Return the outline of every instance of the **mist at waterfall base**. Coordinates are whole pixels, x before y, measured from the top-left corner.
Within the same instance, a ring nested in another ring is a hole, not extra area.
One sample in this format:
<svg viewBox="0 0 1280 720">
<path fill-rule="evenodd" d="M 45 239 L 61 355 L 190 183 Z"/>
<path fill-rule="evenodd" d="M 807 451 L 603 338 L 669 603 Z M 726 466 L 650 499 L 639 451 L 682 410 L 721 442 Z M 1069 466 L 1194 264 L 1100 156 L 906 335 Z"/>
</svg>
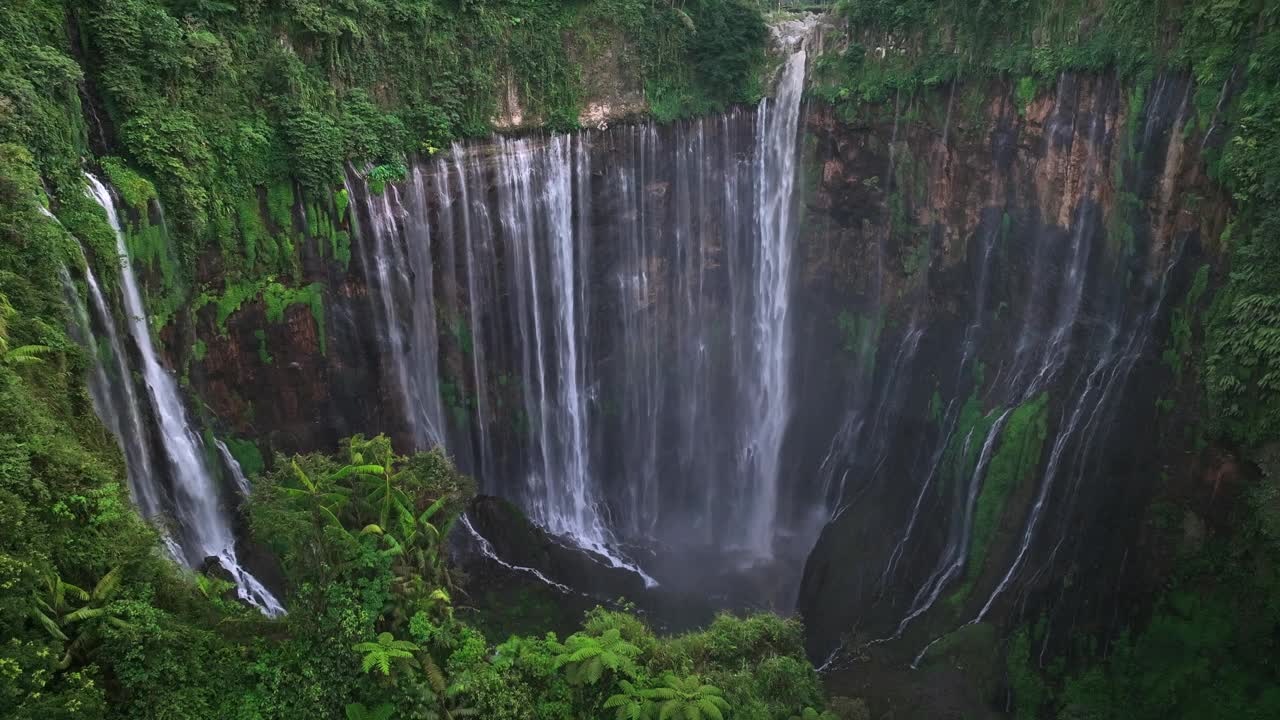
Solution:
<svg viewBox="0 0 1280 720">
<path fill-rule="evenodd" d="M 666 126 L 642 124 L 564 135 L 498 138 L 491 143 L 455 144 L 448 152 L 413 165 L 406 180 L 372 194 L 356 172 L 347 179 L 356 237 L 353 258 L 368 282 L 384 372 L 413 447 L 443 444 L 486 493 L 512 498 L 546 531 L 592 553 L 603 565 L 632 569 L 651 586 L 701 587 L 710 594 L 730 592 L 711 576 L 786 563 L 795 581 L 805 549 L 788 547 L 794 519 L 780 496 L 780 454 L 790 411 L 789 324 L 799 127 L 806 53 L 798 49 L 781 67 L 777 95 L 753 108 Z M 758 599 L 776 592 L 776 577 L 762 576 L 747 596 Z M 783 609 L 794 600 L 782 592 L 767 603 Z"/>
</svg>

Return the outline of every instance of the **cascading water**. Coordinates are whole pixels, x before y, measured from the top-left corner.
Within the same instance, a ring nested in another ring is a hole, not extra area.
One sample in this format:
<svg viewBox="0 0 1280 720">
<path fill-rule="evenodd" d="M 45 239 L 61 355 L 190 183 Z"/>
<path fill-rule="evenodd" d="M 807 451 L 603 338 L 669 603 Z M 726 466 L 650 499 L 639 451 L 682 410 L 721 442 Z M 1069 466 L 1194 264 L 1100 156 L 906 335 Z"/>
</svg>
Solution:
<svg viewBox="0 0 1280 720">
<path fill-rule="evenodd" d="M 420 181 L 411 185 L 411 207 L 407 210 L 400 202 L 400 189 L 389 185 L 382 194 L 366 194 L 367 222 L 360 247 L 366 279 L 378 306 L 375 316 L 378 326 L 378 336 L 385 344 L 379 355 L 389 365 L 412 438 L 418 447 L 431 447 L 445 444 L 443 409 L 437 377 L 437 331 L 430 260 L 432 247 L 430 228 L 425 219 L 426 198 Z M 348 180 L 346 191 L 354 198 L 353 184 Z"/>
<path fill-rule="evenodd" d="M 236 488 L 242 497 L 247 497 L 251 492 L 251 486 L 241 466 L 223 440 L 215 440 L 215 445 L 222 460 L 224 468 L 230 473 Z"/>
<path fill-rule="evenodd" d="M 1137 386 L 1135 367 L 1158 345 L 1160 324 L 1185 251 L 1199 229 L 1170 222 L 1178 204 L 1170 179 L 1187 172 L 1181 158 L 1190 87 L 1184 80 L 1157 77 L 1140 115 L 1132 116 L 1112 78 L 1083 81 L 1063 74 L 1031 144 L 1044 154 L 1014 162 L 1018 129 L 994 123 L 991 180 L 977 192 L 985 203 L 962 253 L 930 264 L 892 298 L 882 297 L 879 284 L 862 306 L 889 307 L 905 327 L 885 323 L 878 368 L 850 370 L 850 409 L 817 463 L 821 491 L 834 500 L 831 519 L 811 556 L 801 591 L 800 610 L 821 629 L 859 627 L 863 650 L 905 637 L 918 665 L 942 632 L 967 624 L 991 622 L 1046 608 L 1070 594 L 1060 585 L 1049 602 L 1036 595 L 1068 569 L 1107 562 L 1080 537 L 1095 507 L 1082 501 L 1099 502 L 1107 490 L 1092 479 L 1113 473 L 1117 418 L 1138 416 L 1122 399 Z M 918 214 L 946 218 L 946 204 L 930 196 L 933 185 L 922 183 Z M 814 640 L 811 649 L 828 657 L 827 670 L 840 665 L 841 650 L 831 640 Z M 946 158 L 956 150 L 944 147 L 926 171 L 949 182 Z M 1032 167 L 1038 187 L 1022 198 L 1016 183 Z M 1112 193 L 1128 199 L 1108 206 Z M 882 649 L 892 659 L 899 644 Z M 930 351 L 915 355 L 921 341 Z"/>
<path fill-rule="evenodd" d="M 660 128 L 653 124 L 453 146 L 448 154 L 413 166 L 405 190 L 390 184 L 379 196 L 352 179 L 347 182 L 363 229 L 358 250 L 372 293 L 391 376 L 403 389 L 405 376 L 421 377 L 415 392 L 404 392 L 406 409 L 430 406 L 423 392 L 439 371 L 449 431 L 430 438 L 413 431 L 419 445 L 446 437 L 451 451 L 488 491 L 517 495 L 535 521 L 601 556 L 608 564 L 635 567 L 619 549 L 623 542 L 655 540 L 732 547 L 749 563 L 770 558 L 779 531 L 778 502 L 781 450 L 790 415 L 789 325 L 799 125 L 806 56 L 802 33 L 793 38 L 776 93 L 753 113 L 739 111 Z M 424 342 L 415 353 L 404 339 L 421 315 L 450 319 L 436 358 Z M 437 287 L 405 304 L 405 283 L 429 290 L 434 275 Z"/>
<path fill-rule="evenodd" d="M 129 261 L 123 233 L 110 192 L 97 178 L 86 174 L 89 195 L 101 205 L 116 236 L 120 265 L 120 280 L 126 329 L 141 362 L 140 374 L 146 388 L 146 406 L 132 387 L 133 368 L 116 329 L 113 317 L 90 266 L 86 265 L 86 278 L 97 326 L 105 332 L 112 351 L 114 379 L 100 363 L 91 375 L 90 384 L 97 412 L 104 413 L 103 421 L 115 432 L 128 460 L 131 491 L 144 516 L 158 521 L 169 515 L 175 525 L 167 530 L 177 559 L 189 567 L 199 567 L 212 556 L 234 577 L 240 597 L 272 616 L 284 613 L 283 607 L 265 587 L 238 563 L 231 524 L 221 505 L 216 482 L 200 438 L 191 427 L 173 379 L 161 363 L 154 348 L 141 295 Z M 144 417 L 154 422 L 160 453 L 145 439 L 151 434 Z M 82 327 L 89 348 L 97 350 L 91 326 Z M 160 456 L 163 469 L 151 458 Z"/>
<path fill-rule="evenodd" d="M 746 425 L 748 436 L 742 444 L 741 475 L 749 481 L 742 490 L 741 502 L 748 508 L 746 545 L 754 556 L 766 558 L 772 555 L 778 504 L 778 488 L 783 437 L 790 416 L 789 315 L 793 244 L 794 185 L 796 180 L 797 136 L 807 53 L 801 40 L 799 48 L 787 59 L 782 71 L 777 100 L 763 100 L 758 108 L 757 133 L 756 209 L 758 238 L 753 289 L 755 305 L 751 320 L 751 350 L 748 362 L 737 371 L 746 380 L 743 397 L 746 416 L 754 420 Z"/>
</svg>

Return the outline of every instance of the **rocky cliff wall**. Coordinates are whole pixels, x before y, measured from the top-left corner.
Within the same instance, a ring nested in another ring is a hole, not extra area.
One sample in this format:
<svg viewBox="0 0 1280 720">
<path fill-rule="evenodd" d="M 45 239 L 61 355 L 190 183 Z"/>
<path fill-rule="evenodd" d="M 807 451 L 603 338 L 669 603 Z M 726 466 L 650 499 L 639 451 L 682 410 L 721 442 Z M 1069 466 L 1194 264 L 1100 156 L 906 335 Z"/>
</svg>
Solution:
<svg viewBox="0 0 1280 720">
<path fill-rule="evenodd" d="M 1053 91 L 1023 105 L 1008 84 L 957 85 L 846 119 L 816 101 L 804 108 L 792 369 L 796 395 L 786 437 L 780 515 L 789 535 L 809 556 L 796 605 L 810 626 L 814 655 L 827 656 L 845 635 L 851 647 L 896 636 L 893 651 L 912 656 L 935 638 L 975 618 L 1008 625 L 1047 616 L 1065 630 L 1115 628 L 1120 600 L 1142 597 L 1153 577 L 1136 570 L 1153 530 L 1152 501 L 1185 485 L 1197 469 L 1181 460 L 1194 443 L 1195 384 L 1185 361 L 1216 273 L 1215 247 L 1229 205 L 1201 173 L 1201 135 L 1187 130 L 1189 83 L 1176 75 L 1159 76 L 1140 92 L 1108 75 L 1064 75 Z M 270 439 L 281 450 L 320 448 L 353 430 L 386 430 L 408 440 L 404 403 L 391 382 L 366 273 L 371 201 L 353 189 L 352 207 L 333 227 L 351 233 L 352 260 L 345 272 L 321 254 L 329 240 L 309 238 L 302 282 L 326 282 L 323 355 L 314 316 L 298 305 L 266 324 L 266 302 L 249 301 L 218 331 L 212 307 L 197 312 L 196 335 L 209 349 L 190 374 L 198 393 L 237 435 Z M 591 172 L 604 179 L 616 168 L 649 168 L 633 200 L 620 199 L 618 183 L 579 179 L 593 213 L 577 221 L 591 235 L 591 367 L 601 381 L 589 407 L 612 486 L 613 513 L 631 519 L 628 475 L 649 455 L 628 457 L 615 396 L 627 377 L 625 329 L 609 319 L 628 296 L 616 294 L 621 261 L 649 269 L 648 290 L 632 310 L 658 347 L 676 343 L 683 321 L 678 227 L 699 228 L 706 268 L 725 263 L 720 203 L 699 201 L 698 188 L 721 187 L 734 171 L 720 162 L 750 149 L 707 120 L 701 142 L 727 143 L 714 168 L 693 187 L 683 177 L 681 143 L 698 136 L 695 128 L 622 128 L 587 136 Z M 517 478 L 527 455 L 516 387 L 501 382 L 519 375 L 521 347 L 492 322 L 503 313 L 486 304 L 479 329 L 447 324 L 472 312 L 461 227 L 442 234 L 436 227 L 435 242 L 451 234 L 457 245 L 433 262 L 434 287 L 450 299 L 438 309 L 440 374 L 456 389 L 447 416 L 455 453 L 477 473 L 483 464 L 475 407 L 489 407 L 490 491 L 520 494 Z M 433 160 L 422 163 L 430 196 L 424 212 L 438 225 L 443 207 L 461 214 L 459 170 Z M 469 203 L 497 201 L 496 147 L 480 143 L 464 149 L 480 165 Z M 639 202 L 653 233 L 638 247 L 617 232 L 628 202 Z M 495 298 L 509 293 L 510 258 L 491 258 Z M 481 377 L 464 345 L 488 336 L 490 355 Z M 681 442 L 666 435 L 653 450 L 668 464 Z M 729 312 L 727 296 L 712 290 L 706 317 Z M 688 471 L 679 485 L 659 486 L 664 494 L 695 491 Z M 295 228 L 313 227 L 307 207 L 294 209 Z"/>
</svg>

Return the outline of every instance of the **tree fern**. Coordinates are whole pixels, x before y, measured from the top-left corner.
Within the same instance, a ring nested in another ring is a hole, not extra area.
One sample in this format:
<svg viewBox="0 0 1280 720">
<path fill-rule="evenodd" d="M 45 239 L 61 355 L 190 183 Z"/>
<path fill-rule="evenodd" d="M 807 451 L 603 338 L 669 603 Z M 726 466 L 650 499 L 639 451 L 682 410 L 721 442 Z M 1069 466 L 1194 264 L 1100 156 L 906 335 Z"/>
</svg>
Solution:
<svg viewBox="0 0 1280 720">
<path fill-rule="evenodd" d="M 699 676 L 695 675 L 682 679 L 668 673 L 664 678 L 662 685 L 646 692 L 656 705 L 658 720 L 723 720 L 730 710 L 729 704 L 724 700 L 721 690 L 714 686 L 703 684 Z"/>
<path fill-rule="evenodd" d="M 362 664 L 362 671 L 367 673 L 376 667 L 386 676 L 391 676 L 392 661 L 399 659 L 411 659 L 420 648 L 410 641 L 396 640 L 390 632 L 383 632 L 378 637 L 376 641 L 359 643 L 353 646 L 354 651 L 363 655 Z"/>
<path fill-rule="evenodd" d="M 598 636 L 576 633 L 565 640 L 565 644 L 554 646 L 558 653 L 554 662 L 556 668 L 565 668 L 569 682 L 576 685 L 594 684 L 600 680 L 606 670 L 628 677 L 634 677 L 636 673 L 634 658 L 639 652 L 639 648 L 623 639 L 618 629 L 613 628 Z"/>
<path fill-rule="evenodd" d="M 86 650 L 96 642 L 97 629 L 102 622 L 125 630 L 131 625 L 111 612 L 109 604 L 120 586 L 124 571 L 123 566 L 118 566 L 102 577 L 90 592 L 62 580 L 56 572 L 45 574 L 43 593 L 33 596 L 29 614 L 50 636 L 67 644 L 65 653 L 57 667 L 64 669 L 70 666 L 74 656 Z"/>
<path fill-rule="evenodd" d="M 626 678 L 618 682 L 622 692 L 610 696 L 602 706 L 606 709 L 616 709 L 616 720 L 640 720 L 647 715 L 652 704 L 646 689 L 637 687 Z"/>
</svg>

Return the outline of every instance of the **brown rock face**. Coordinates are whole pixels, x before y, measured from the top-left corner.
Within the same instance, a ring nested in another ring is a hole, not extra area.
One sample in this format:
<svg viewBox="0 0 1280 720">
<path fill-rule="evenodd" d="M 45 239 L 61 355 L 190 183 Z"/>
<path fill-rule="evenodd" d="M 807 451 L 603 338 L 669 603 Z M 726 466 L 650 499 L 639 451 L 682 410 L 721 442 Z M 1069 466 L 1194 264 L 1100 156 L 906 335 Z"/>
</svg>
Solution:
<svg viewBox="0 0 1280 720">
<path fill-rule="evenodd" d="M 1202 175 L 1199 136 L 1185 132 L 1191 86 L 1183 77 L 1163 76 L 1152 82 L 1144 107 L 1130 106 L 1130 89 L 1108 76 L 1065 77 L 1028 107 L 1016 107 L 1009 86 L 957 87 L 855 120 L 815 107 L 809 118 L 815 162 L 802 241 L 806 340 L 813 347 L 827 341 L 828 355 L 811 354 L 802 372 L 804 406 L 814 428 L 877 426 L 836 436 L 829 453 L 812 458 L 795 444 L 794 462 L 801 476 L 834 477 L 843 489 L 843 510 L 824 528 L 807 566 L 798 606 L 810 627 L 813 653 L 825 658 L 843 631 L 854 648 L 872 639 L 894 638 L 875 652 L 908 662 L 925 643 L 973 619 L 1011 625 L 1038 614 L 1105 632 L 1118 604 L 1129 609 L 1152 578 L 1124 570 L 1120 561 L 1139 545 L 1143 528 L 1122 518 L 1139 516 L 1157 492 L 1150 476 L 1183 451 L 1161 443 L 1164 432 L 1178 438 L 1185 416 L 1162 416 L 1154 400 L 1195 404 L 1194 392 L 1184 398 L 1158 358 L 1167 341 L 1167 320 L 1200 265 L 1216 261 L 1204 248 L 1220 235 L 1229 203 Z M 1042 447 L 1001 496 L 989 491 L 1001 461 L 981 458 L 986 437 L 996 458 L 1009 434 L 990 433 L 991 422 L 1039 393 L 1047 393 L 1049 408 Z M 856 319 L 885 317 L 873 364 L 847 353 Z M 969 427 L 959 406 L 967 402 L 987 421 Z M 1063 579 L 1082 576 L 1110 579 L 1090 584 Z"/>
</svg>

